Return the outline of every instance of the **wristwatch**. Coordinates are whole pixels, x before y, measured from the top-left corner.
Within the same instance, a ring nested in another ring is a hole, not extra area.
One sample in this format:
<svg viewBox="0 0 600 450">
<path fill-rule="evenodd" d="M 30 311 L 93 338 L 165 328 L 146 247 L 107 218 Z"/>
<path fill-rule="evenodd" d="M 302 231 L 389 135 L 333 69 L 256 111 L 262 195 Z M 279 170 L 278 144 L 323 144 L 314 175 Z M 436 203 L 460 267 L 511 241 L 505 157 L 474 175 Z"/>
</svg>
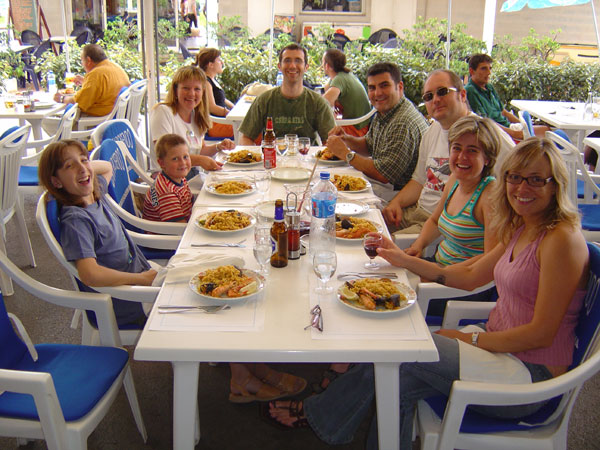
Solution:
<svg viewBox="0 0 600 450">
<path fill-rule="evenodd" d="M 350 151 L 346 154 L 345 158 L 347 163 L 350 163 L 352 161 L 356 154 L 354 151 Z"/>
<path fill-rule="evenodd" d="M 476 347 L 478 346 L 479 332 L 473 332 L 471 336 L 471 344 Z"/>
</svg>

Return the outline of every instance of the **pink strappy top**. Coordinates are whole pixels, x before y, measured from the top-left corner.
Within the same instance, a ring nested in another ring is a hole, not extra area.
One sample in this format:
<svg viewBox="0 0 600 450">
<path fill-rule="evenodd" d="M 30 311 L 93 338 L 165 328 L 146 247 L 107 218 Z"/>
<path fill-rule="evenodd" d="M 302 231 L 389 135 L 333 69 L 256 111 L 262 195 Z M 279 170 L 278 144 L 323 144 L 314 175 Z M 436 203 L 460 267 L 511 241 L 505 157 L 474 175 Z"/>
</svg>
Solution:
<svg viewBox="0 0 600 450">
<path fill-rule="evenodd" d="M 540 268 L 536 256 L 537 249 L 546 232 L 544 232 L 510 261 L 514 247 L 523 229 L 522 226 L 513 236 L 505 252 L 496 265 L 494 271 L 494 277 L 499 297 L 496 307 L 491 311 L 487 327 L 487 331 L 501 331 L 529 323 L 532 319 L 538 291 Z M 518 358 L 526 362 L 548 365 L 571 365 L 575 339 L 574 332 L 585 294 L 585 290 L 577 290 L 561 323 L 553 342 L 549 347 L 512 353 Z"/>
</svg>

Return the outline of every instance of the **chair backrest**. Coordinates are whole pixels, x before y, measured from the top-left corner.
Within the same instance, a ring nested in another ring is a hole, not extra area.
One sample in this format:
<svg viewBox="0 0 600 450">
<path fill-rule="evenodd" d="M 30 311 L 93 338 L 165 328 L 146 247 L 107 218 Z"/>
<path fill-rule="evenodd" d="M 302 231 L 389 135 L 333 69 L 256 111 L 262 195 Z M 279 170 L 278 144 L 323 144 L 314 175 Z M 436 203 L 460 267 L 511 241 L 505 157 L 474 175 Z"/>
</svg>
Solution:
<svg viewBox="0 0 600 450">
<path fill-rule="evenodd" d="M 126 115 L 127 110 L 127 106 L 130 98 L 131 92 L 128 85 L 127 87 L 122 87 L 119 93 L 114 106 L 110 114 L 109 119 L 124 119 Z"/>
<path fill-rule="evenodd" d="M 520 122 L 523 128 L 524 138 L 528 138 L 535 135 L 532 122 L 531 116 L 528 111 L 519 111 L 518 113 Z"/>
<path fill-rule="evenodd" d="M 147 87 L 148 79 L 142 79 L 131 84 L 130 89 L 130 97 L 125 118 L 129 121 L 136 132 L 137 132 L 139 125 L 139 119 L 140 109 L 145 95 L 147 91 Z"/>
<path fill-rule="evenodd" d="M 93 37 L 93 33 L 89 28 L 85 27 L 83 28 L 74 29 L 71 33 L 71 36 L 75 36 L 76 38 L 75 39 L 78 45 L 81 46 L 92 41 Z"/>
<path fill-rule="evenodd" d="M 39 60 L 44 53 L 52 49 L 52 45 L 50 41 L 51 40 L 44 40 L 46 41 L 41 42 L 37 48 L 33 51 L 33 56 L 34 56 L 38 59 L 37 63 L 41 62 Z"/>
<path fill-rule="evenodd" d="M 20 37 L 22 45 L 23 44 L 28 44 L 33 45 L 36 47 L 40 45 L 42 41 L 40 36 L 34 31 L 32 30 L 23 30 L 21 33 L 21 37 Z"/>
<path fill-rule="evenodd" d="M 137 211 L 130 186 L 130 180 L 128 172 L 128 168 L 125 158 L 116 142 L 111 139 L 105 139 L 97 150 L 97 159 L 111 162 L 113 174 L 108 187 L 108 193 L 123 209 L 136 216 L 140 216 L 139 212 Z M 123 223 L 127 226 L 129 224 Z"/>
<path fill-rule="evenodd" d="M 353 125 L 361 123 L 366 120 L 371 118 L 377 111 L 374 107 L 368 113 L 360 117 L 352 119 L 336 119 L 335 121 L 336 125 L 340 126 L 344 126 Z"/>
<path fill-rule="evenodd" d="M 383 44 L 383 48 L 400 48 L 400 41 L 396 38 L 392 38 L 388 40 Z"/>
<path fill-rule="evenodd" d="M 329 40 L 336 48 L 343 51 L 345 46 L 350 40 L 345 34 L 339 33 L 334 33 L 332 37 Z"/>
<path fill-rule="evenodd" d="M 369 42 L 374 45 L 377 44 L 382 44 L 386 42 L 390 39 L 397 37 L 397 33 L 392 30 L 388 28 L 383 28 L 379 30 L 371 34 L 371 35 L 368 39 Z"/>
<path fill-rule="evenodd" d="M 0 292 L 0 342 L 2 345 L 2 350 L 0 353 L 0 368 L 13 368 L 28 352 L 26 345 L 17 334 L 14 330 L 6 309 L 1 292 Z"/>
<path fill-rule="evenodd" d="M 60 140 L 67 139 L 71 138 L 71 133 L 73 128 L 74 122 L 78 115 L 79 111 L 77 104 L 67 104 L 63 114 L 59 122 L 58 126 L 57 131 L 54 137 L 53 142 Z"/>
<path fill-rule="evenodd" d="M 31 125 L 26 125 L 2 136 L 0 140 L 0 219 L 6 214 L 14 208 L 17 200 L 17 194 L 19 179 L 19 169 L 21 162 L 21 158 L 24 152 L 31 129 Z"/>
<path fill-rule="evenodd" d="M 94 147 L 100 146 L 104 140 L 109 139 L 116 141 L 120 141 L 124 143 L 135 161 L 141 162 L 141 166 L 145 169 L 145 153 L 149 153 L 149 150 L 145 152 L 140 141 L 132 128 L 130 122 L 125 119 L 113 119 L 105 122 L 97 126 L 92 133 L 91 137 Z M 138 177 L 134 169 L 129 169 L 130 180 L 135 181 Z"/>
</svg>

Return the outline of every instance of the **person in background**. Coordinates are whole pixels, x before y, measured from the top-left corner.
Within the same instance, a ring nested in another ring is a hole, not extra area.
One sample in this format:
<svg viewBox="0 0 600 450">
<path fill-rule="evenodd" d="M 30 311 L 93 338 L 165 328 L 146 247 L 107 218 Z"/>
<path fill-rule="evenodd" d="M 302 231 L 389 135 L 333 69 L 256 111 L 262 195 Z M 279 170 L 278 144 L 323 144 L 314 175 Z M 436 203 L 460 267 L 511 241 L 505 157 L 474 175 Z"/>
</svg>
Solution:
<svg viewBox="0 0 600 450">
<path fill-rule="evenodd" d="M 222 165 L 210 157 L 222 149 L 235 149 L 235 145 L 230 139 L 214 144 L 207 144 L 204 140 L 205 133 L 211 126 L 206 76 L 200 68 L 193 66 L 183 66 L 178 69 L 174 75 L 165 100 L 155 105 L 150 114 L 150 124 L 152 164 L 155 169 L 159 169 L 154 149 L 157 139 L 166 134 L 177 134 L 185 138 L 189 147 L 192 166 L 200 166 L 207 170 L 219 170 Z"/>
<path fill-rule="evenodd" d="M 204 48 L 196 55 L 196 65 L 202 69 L 205 73 L 208 81 L 206 89 L 208 93 L 209 107 L 210 114 L 214 116 L 225 117 L 233 107 L 235 105 L 225 97 L 225 92 L 216 79 L 217 76 L 223 72 L 223 63 L 220 50 L 213 48 Z M 208 131 L 208 135 L 212 137 L 229 137 L 233 136 L 233 126 L 224 124 L 214 123 Z"/>
<path fill-rule="evenodd" d="M 363 116 L 369 112 L 371 108 L 367 94 L 362 84 L 355 75 L 354 76 L 346 66 L 346 57 L 344 53 L 337 49 L 330 48 L 325 51 L 322 60 L 322 66 L 325 73 L 329 78 L 329 82 L 325 86 L 325 90 L 323 97 L 327 100 L 334 111 L 341 113 L 343 119 L 353 119 Z M 367 133 L 369 124 L 369 119 L 361 123 L 342 127 L 345 132 L 349 135 L 360 137 Z"/>
<path fill-rule="evenodd" d="M 198 27 L 196 0 L 181 0 L 181 15 L 188 24 L 188 28 L 187 33 L 190 34 L 192 33 L 192 26 L 197 29 Z"/>
<path fill-rule="evenodd" d="M 409 182 L 416 165 L 419 154 L 418 149 L 423 135 L 428 127 L 426 120 L 411 102 L 404 95 L 404 87 L 398 66 L 390 62 L 376 63 L 367 70 L 367 85 L 369 98 L 373 106 L 377 111 L 366 135 L 361 137 L 351 136 L 340 127 L 336 126 L 329 134 L 327 145 L 328 151 L 341 160 L 346 160 L 351 166 L 367 175 L 372 180 L 374 192 L 385 201 L 389 201 L 393 196 Z"/>
<path fill-rule="evenodd" d="M 334 128 L 335 123 L 331 109 L 326 101 L 317 93 L 303 86 L 303 77 L 308 67 L 307 50 L 297 44 L 289 44 L 280 51 L 278 67 L 284 76 L 282 85 L 265 92 L 256 98 L 250 107 L 240 127 L 240 145 L 255 145 L 255 141 L 259 138 L 266 124 L 267 117 L 272 117 L 275 135 L 281 137 L 287 134 L 313 138 L 317 132 L 323 142 L 327 139 L 328 132 Z"/>
<path fill-rule="evenodd" d="M 157 273 L 150 265 L 136 244 L 132 241 L 119 218 L 115 216 L 104 197 L 113 173 L 111 163 L 106 161 L 89 161 L 87 151 L 81 142 L 74 140 L 63 140 L 48 145 L 40 158 L 38 169 L 40 183 L 56 200 L 60 207 L 59 215 L 61 228 L 60 233 L 61 246 L 66 259 L 75 263 L 79 279 L 87 286 L 151 285 Z M 113 298 L 113 306 L 118 325 L 135 325 L 141 329 L 146 320 L 141 303 Z M 91 312 L 90 319 L 95 323 L 95 318 Z"/>
<path fill-rule="evenodd" d="M 85 77 L 79 75 L 75 76 L 75 84 L 82 86 L 75 94 L 66 94 L 56 93 L 53 99 L 57 102 L 67 104 L 76 102 L 83 115 L 94 116 L 103 116 L 110 113 L 122 88 L 130 85 L 129 78 L 122 68 L 108 59 L 103 49 L 98 44 L 87 44 L 82 48 L 81 59 L 82 66 L 86 73 Z"/>
<path fill-rule="evenodd" d="M 189 150 L 187 142 L 184 138 L 176 134 L 165 134 L 157 142 L 155 148 L 158 163 L 162 170 L 146 194 L 143 209 L 143 219 L 158 221 L 181 222 L 187 223 L 191 215 L 192 209 L 192 194 L 187 182 L 186 177 L 191 169 L 191 164 Z"/>
<path fill-rule="evenodd" d="M 495 279 L 499 297 L 487 323 L 458 330 L 443 329 L 432 335 L 441 361 L 433 363 L 408 363 L 400 365 L 400 448 L 411 448 L 415 408 L 418 400 L 442 394 L 448 396 L 455 379 L 499 383 L 534 383 L 544 381 L 565 373 L 572 362 L 577 320 L 583 304 L 589 271 L 589 256 L 586 242 L 581 230 L 577 208 L 571 204 L 567 191 L 568 172 L 559 152 L 548 139 L 534 137 L 521 142 L 504 161 L 500 171 L 503 175 L 492 201 L 496 209 L 494 220 L 499 239 L 495 248 L 470 265 L 458 264 L 443 267 L 406 254 L 387 238 L 377 254 L 391 263 L 448 286 L 469 290 Z M 336 379 L 323 394 L 307 398 L 302 402 L 271 402 L 270 407 L 271 418 L 292 428 L 296 422 L 310 425 L 320 438 L 333 445 L 351 441 L 355 431 L 370 410 L 375 391 L 373 367 L 362 363 Z M 546 402 L 505 407 L 469 406 L 479 413 L 493 417 L 518 419 L 537 412 Z M 368 449 L 377 448 L 376 423 L 373 421 L 367 444 Z"/>
<path fill-rule="evenodd" d="M 489 82 L 491 74 L 493 60 L 488 54 L 473 54 L 469 60 L 469 71 L 470 79 L 465 87 L 469 104 L 473 112 L 483 117 L 489 117 L 500 125 L 500 127 L 514 139 L 518 140 L 522 140 L 524 136 L 518 117 L 505 109 L 495 89 Z M 537 136 L 543 137 L 550 128 L 546 126 L 534 126 L 534 131 Z"/>
</svg>

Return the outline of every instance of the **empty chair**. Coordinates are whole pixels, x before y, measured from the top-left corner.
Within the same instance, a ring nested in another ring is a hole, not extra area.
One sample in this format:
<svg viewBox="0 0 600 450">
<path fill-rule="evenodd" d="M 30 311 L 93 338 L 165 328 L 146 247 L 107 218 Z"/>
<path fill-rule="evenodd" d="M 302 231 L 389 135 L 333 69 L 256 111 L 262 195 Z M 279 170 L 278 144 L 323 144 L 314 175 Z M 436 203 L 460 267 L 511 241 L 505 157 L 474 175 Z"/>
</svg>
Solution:
<svg viewBox="0 0 600 450">
<path fill-rule="evenodd" d="M 22 44 L 26 44 L 35 46 L 36 47 L 40 45 L 42 41 L 41 37 L 35 31 L 31 30 L 23 30 L 21 33 L 20 39 Z"/>
<path fill-rule="evenodd" d="M 6 225 L 13 216 L 18 220 L 17 230 L 21 241 L 21 248 L 28 258 L 30 265 L 35 268 L 35 260 L 21 204 L 18 200 L 19 169 L 21 162 L 21 156 L 24 151 L 31 128 L 29 124 L 7 133 L 0 138 L 0 252 L 6 254 L 5 244 L 7 237 Z M 13 294 L 12 284 L 5 273 L 0 271 L 0 290 L 6 296 Z"/>
<path fill-rule="evenodd" d="M 124 385 L 137 427 L 145 443 L 147 437 L 128 360 L 128 352 L 122 348 L 117 332 L 116 323 L 109 295 L 66 291 L 41 284 L 18 269 L 4 253 L 0 252 L 0 269 L 31 294 L 45 301 L 64 307 L 89 309 L 94 311 L 98 319 L 101 347 L 59 344 L 44 344 L 34 345 L 19 320 L 6 311 L 3 299 L 0 294 L 0 333 L 1 337 L 0 381 L 0 435 L 21 438 L 45 439 L 49 450 L 83 450 L 87 448 L 87 438 L 107 413 L 120 390 Z M 18 327 L 20 336 L 14 331 L 9 316 Z"/>
<path fill-rule="evenodd" d="M 393 38 L 397 38 L 397 33 L 392 30 L 388 28 L 383 28 L 371 34 L 368 40 L 372 45 L 379 44 L 383 44 L 389 40 Z"/>
<path fill-rule="evenodd" d="M 334 33 L 328 40 L 328 42 L 340 50 L 343 51 L 345 46 L 350 40 L 345 34 L 339 33 Z"/>
<path fill-rule="evenodd" d="M 383 48 L 400 48 L 401 46 L 401 41 L 396 38 L 391 38 L 383 44 Z"/>
<path fill-rule="evenodd" d="M 519 110 L 518 114 L 519 120 L 523 128 L 523 136 L 525 139 L 530 137 L 535 136 L 533 125 L 530 113 L 526 111 Z"/>
<path fill-rule="evenodd" d="M 131 124 L 137 134 L 141 120 L 139 117 L 141 107 L 147 91 L 147 86 L 148 80 L 143 79 L 133 82 L 130 86 L 130 96 L 125 117 Z"/>
<path fill-rule="evenodd" d="M 40 90 L 40 76 L 39 72 L 36 72 L 36 66 L 41 62 L 41 58 L 44 53 L 52 48 L 51 44 L 52 43 L 48 40 L 42 42 L 31 50 L 30 52 L 23 53 L 22 58 L 25 65 L 24 70 L 29 76 L 30 79 L 34 86 L 35 90 Z"/>
<path fill-rule="evenodd" d="M 87 43 L 91 43 L 93 39 L 93 34 L 92 30 L 87 27 L 75 28 L 71 33 L 70 36 L 74 36 L 76 41 L 79 46 L 83 46 Z"/>
</svg>

